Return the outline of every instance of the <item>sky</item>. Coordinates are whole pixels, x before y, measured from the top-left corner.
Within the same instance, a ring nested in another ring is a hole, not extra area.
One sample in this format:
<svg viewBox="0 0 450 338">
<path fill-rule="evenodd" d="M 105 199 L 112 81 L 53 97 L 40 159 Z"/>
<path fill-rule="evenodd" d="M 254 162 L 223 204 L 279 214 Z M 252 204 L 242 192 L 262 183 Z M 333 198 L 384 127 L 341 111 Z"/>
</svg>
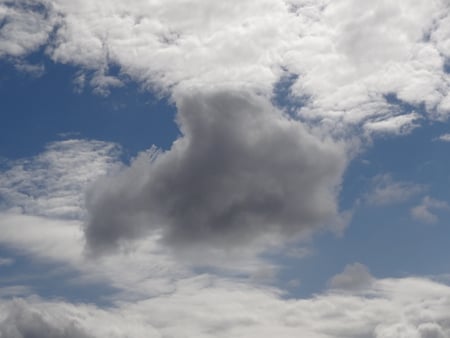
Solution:
<svg viewBox="0 0 450 338">
<path fill-rule="evenodd" d="M 450 338 L 450 191 L 450 125 L 450 3 L 446 0 L 359 1 L 355 0 L 233 0 L 225 2 L 198 0 L 113 0 L 94 2 L 87 0 L 0 0 L 0 338 L 194 337 L 419 338 Z"/>
</svg>

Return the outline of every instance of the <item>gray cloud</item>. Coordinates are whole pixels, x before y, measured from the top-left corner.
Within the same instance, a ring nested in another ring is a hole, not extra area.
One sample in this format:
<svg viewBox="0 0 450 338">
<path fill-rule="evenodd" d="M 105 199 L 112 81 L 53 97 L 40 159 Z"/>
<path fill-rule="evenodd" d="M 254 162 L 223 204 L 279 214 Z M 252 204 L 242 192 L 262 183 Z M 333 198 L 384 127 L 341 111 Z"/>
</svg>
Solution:
<svg viewBox="0 0 450 338">
<path fill-rule="evenodd" d="M 329 284 L 332 289 L 343 291 L 347 291 L 354 292 L 363 291 L 371 287 L 375 279 L 371 275 L 367 267 L 359 263 L 355 263 L 346 266 L 343 272 L 336 275 L 331 278 Z"/>
<path fill-rule="evenodd" d="M 46 312 L 41 309 L 33 311 L 26 302 L 18 300 L 9 304 L 6 317 L 0 320 L 0 337 L 11 338 L 87 338 L 92 337 L 85 332 L 77 323 L 74 319 L 68 321 L 68 316 L 59 316 L 55 313 Z"/>
<path fill-rule="evenodd" d="M 317 138 L 299 122 L 289 119 L 273 108 L 268 100 L 248 93 L 219 91 L 180 96 L 176 99 L 179 111 L 177 118 L 182 134 L 169 151 L 162 153 L 153 153 L 150 159 L 142 155 L 127 169 L 118 175 L 105 178 L 94 185 L 88 194 L 87 203 L 90 218 L 85 231 L 88 243 L 91 249 L 109 248 L 122 239 L 134 238 L 149 229 L 161 229 L 165 240 L 179 246 L 204 243 L 226 247 L 236 243 L 246 243 L 254 239 L 261 239 L 266 235 L 297 235 L 319 227 L 337 215 L 336 195 L 346 162 L 344 145 Z"/>
</svg>

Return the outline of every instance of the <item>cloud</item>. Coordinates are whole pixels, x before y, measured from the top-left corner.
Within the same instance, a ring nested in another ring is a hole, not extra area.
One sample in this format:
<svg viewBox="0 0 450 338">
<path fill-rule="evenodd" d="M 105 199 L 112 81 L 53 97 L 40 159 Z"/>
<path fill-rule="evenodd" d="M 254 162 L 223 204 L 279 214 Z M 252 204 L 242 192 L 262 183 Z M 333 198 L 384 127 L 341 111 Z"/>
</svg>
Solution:
<svg viewBox="0 0 450 338">
<path fill-rule="evenodd" d="M 63 212 L 61 218 L 47 216 L 44 209 L 30 208 L 45 216 L 19 214 L 13 209 L 2 213 L 1 241 L 37 258 L 61 262 L 77 268 L 79 272 L 70 282 L 102 281 L 106 285 L 120 288 L 112 297 L 113 304 L 105 307 L 59 300 L 46 300 L 30 295 L 32 291 L 25 285 L 14 285 L 0 289 L 0 337 L 26 337 L 32 333 L 37 337 L 178 337 L 182 335 L 197 337 L 271 337 L 275 336 L 323 338 L 372 336 L 378 338 L 405 336 L 412 337 L 447 337 L 450 333 L 450 289 L 447 285 L 420 278 L 380 279 L 373 277 L 363 265 L 353 264 L 348 266 L 330 282 L 331 289 L 308 298 L 300 299 L 287 298 L 280 290 L 260 285 L 261 280 L 225 275 L 194 275 L 190 268 L 174 260 L 157 238 L 138 239 L 126 252 L 99 258 L 93 261 L 83 261 L 80 221 L 68 219 Z M 49 156 L 55 160 L 49 168 L 75 163 L 92 169 L 88 176 L 108 172 L 103 165 L 90 165 L 94 163 L 104 163 L 102 152 L 89 155 L 89 161 L 68 162 L 64 156 Z M 66 189 L 76 195 L 85 189 L 67 170 L 66 177 L 57 178 L 67 183 Z M 39 177 L 40 166 L 31 165 L 23 167 L 26 172 L 24 184 L 33 177 Z M 264 261 L 248 260 L 247 273 L 258 275 L 258 269 L 266 266 Z M 290 122 L 271 110 L 263 116 L 271 120 L 273 114 L 285 125 L 290 126 Z M 322 146 L 328 145 L 326 141 L 319 142 L 316 136 L 299 134 Z M 217 113 L 224 114 L 220 124 L 233 122 L 223 110 L 218 109 Z M 204 104 L 209 107 L 219 99 L 213 96 L 205 98 Z M 52 194 L 54 189 L 42 189 L 39 197 L 44 199 L 46 193 Z M 252 104 L 265 107 L 265 101 L 258 99 Z M 260 129 L 247 129 L 251 135 L 257 136 Z M 68 143 L 76 149 L 85 142 Z M 185 127 L 184 137 L 190 137 L 186 130 L 189 124 L 179 122 Z M 73 155 L 68 144 L 63 143 L 65 151 Z M 248 118 L 241 109 L 234 112 Z M 244 99 L 243 107 L 249 108 L 249 103 Z M 131 181 L 138 187 L 142 182 Z M 205 128 L 216 133 L 215 128 Z M 260 127 L 265 124 L 257 119 Z M 86 158 L 82 151 L 79 158 Z M 147 169 L 148 163 L 141 163 Z"/>
<path fill-rule="evenodd" d="M 409 114 L 385 118 L 384 117 L 380 120 L 376 120 L 368 122 L 364 125 L 365 129 L 370 132 L 381 133 L 386 133 L 403 135 L 408 134 L 413 130 L 420 126 L 414 122 L 422 118 L 416 113 Z"/>
<path fill-rule="evenodd" d="M 18 71 L 26 74 L 32 77 L 37 78 L 42 76 L 45 72 L 45 66 L 42 64 L 33 64 L 20 60 L 15 63 L 14 68 Z"/>
<path fill-rule="evenodd" d="M 45 1 L 33 1 L 25 0 L 9 1 L 1 0 L 0 5 L 0 57 L 5 56 L 9 56 L 18 57 L 23 56 L 35 50 L 44 44 L 48 42 L 49 35 L 57 22 L 57 18 L 51 8 L 51 2 Z"/>
<path fill-rule="evenodd" d="M 328 139 L 321 139 L 313 135 L 300 123 L 284 116 L 262 97 L 246 93 L 219 91 L 199 93 L 181 97 L 178 101 L 178 121 L 182 135 L 167 152 L 153 154 L 150 160 L 141 155 L 130 167 L 119 174 L 99 181 L 92 187 L 88 195 L 89 222 L 85 231 L 88 244 L 93 250 L 111 247 L 122 239 L 132 239 L 156 229 L 161 229 L 165 241 L 176 247 L 202 245 L 229 248 L 239 244 L 245 246 L 256 240 L 271 236 L 293 236 L 319 228 L 338 215 L 336 199 L 342 174 L 346 164 L 345 146 Z"/>
<path fill-rule="evenodd" d="M 442 135 L 438 138 L 440 141 L 449 142 L 450 142 L 450 134 L 446 133 L 448 134 L 444 134 Z"/>
<path fill-rule="evenodd" d="M 17 214 L 12 212 L 0 213 L 0 243 L 9 247 L 33 256 L 38 260 L 54 261 L 66 263 L 73 263 L 79 260 L 82 256 L 83 234 L 80 228 L 82 223 L 75 221 L 64 221 L 52 219 L 45 217 L 33 216 Z"/>
<path fill-rule="evenodd" d="M 428 196 L 425 196 L 422 201 L 422 203 L 412 208 L 410 212 L 412 217 L 417 220 L 422 222 L 429 223 L 436 223 L 438 220 L 438 216 L 433 213 L 433 211 L 444 210 L 450 210 L 450 206 L 447 202 L 435 199 Z"/>
<path fill-rule="evenodd" d="M 96 141 L 70 139 L 49 144 L 42 153 L 30 158 L 5 163 L 0 179 L 0 190 L 3 198 L 0 213 L 0 245 L 11 249 L 25 258 L 32 258 L 33 265 L 48 270 L 53 268 L 60 269 L 74 274 L 66 281 L 64 276 L 58 275 L 64 283 L 76 283 L 82 285 L 101 284 L 108 285 L 117 290 L 117 297 L 128 299 L 137 299 L 143 295 L 148 296 L 160 292 L 167 292 L 173 289 L 173 278 L 192 274 L 191 266 L 200 267 L 205 265 L 214 266 L 214 271 L 223 274 L 256 279 L 276 270 L 274 264 L 251 254 L 244 247 L 241 251 L 228 256 L 226 261 L 220 252 L 212 252 L 203 259 L 199 256 L 195 261 L 186 256 L 175 260 L 161 242 L 161 235 L 157 233 L 130 243 L 122 251 L 92 260 L 87 258 L 84 251 L 85 240 L 82 226 L 86 211 L 84 207 L 84 194 L 87 186 L 100 176 L 113 172 L 119 168 L 119 151 L 115 144 Z M 0 262 L 7 265 L 11 260 L 4 258 Z M 127 274 L 123 274 L 123 266 L 128 266 Z M 49 274 L 46 278 L 54 278 Z"/>
<path fill-rule="evenodd" d="M 18 300 L 10 303 L 7 310 L 7 314 L 3 313 L 3 318 L 0 322 L 0 337 L 17 338 L 33 337 L 38 338 L 89 338 L 93 336 L 87 334 L 84 330 L 80 328 L 76 321 L 72 319 L 70 320 L 54 313 L 51 315 L 42 311 L 30 310 L 25 302 Z"/>
<path fill-rule="evenodd" d="M 355 263 L 350 265 L 347 265 L 342 273 L 336 275 L 330 279 L 329 284 L 332 289 L 352 292 L 365 291 L 370 288 L 375 280 L 371 275 L 367 267 L 359 263 Z"/>
<path fill-rule="evenodd" d="M 51 217 L 55 218 L 78 219 L 83 218 L 85 212 L 84 205 L 84 190 L 87 184 L 114 167 L 117 163 L 118 146 L 108 142 L 70 139 L 58 142 L 50 143 L 42 153 L 32 158 L 7 162 L 0 178 L 0 190 L 1 206 L 3 210 L 11 208 L 19 209 L 24 213 L 30 215 Z"/>
<path fill-rule="evenodd" d="M 111 1 L 106 4 L 86 0 L 37 2 L 32 6 L 25 0 L 13 5 L 3 1 L 1 8 L 6 24 L 1 27 L 9 47 L 3 47 L 4 55 L 21 56 L 43 47 L 53 61 L 80 67 L 76 79 L 78 91 L 87 83 L 99 94 L 106 95 L 109 87 L 120 86 L 127 80 L 136 81 L 149 90 L 167 93 L 180 110 L 178 117 L 183 137 L 176 141 L 170 151 L 157 155 L 145 166 L 142 156 L 134 166 L 115 178 L 120 180 L 103 189 L 99 182 L 89 200 L 90 220 L 86 229 L 87 240 L 91 247 L 108 247 L 121 239 L 136 238 L 148 229 L 162 229 L 165 241 L 178 244 L 194 242 L 221 243 L 258 239 L 258 234 L 289 235 L 315 228 L 337 215 L 335 196 L 347 159 L 340 147 L 356 147 L 368 134 L 379 133 L 405 134 L 415 128 L 419 118 L 446 119 L 450 78 L 444 67 L 448 51 L 445 25 L 449 8 L 444 0 L 437 0 L 428 5 L 412 0 L 397 2 L 379 0 L 373 5 L 354 0 L 326 1 L 229 1 L 220 5 L 205 1 Z M 304 123 L 268 115 L 274 87 L 283 77 L 294 78 L 288 89 L 293 98 L 302 98 L 302 104 L 293 115 Z M 239 92 L 260 112 L 256 114 L 243 107 L 244 98 L 234 99 Z M 331 141 L 314 135 L 331 135 L 338 145 L 332 150 Z M 261 126 L 261 132 L 245 133 L 244 127 Z M 252 103 L 258 95 L 266 98 L 266 104 Z M 142 189 L 130 180 L 143 183 Z M 222 115 L 234 121 L 222 121 Z M 81 211 L 76 205 L 73 214 Z M 56 216 L 63 210 L 55 209 Z"/>
<path fill-rule="evenodd" d="M 373 187 L 372 191 L 367 194 L 367 200 L 370 204 L 377 205 L 385 205 L 404 202 L 413 197 L 421 193 L 425 190 L 425 186 L 409 182 L 395 181 L 390 174 L 381 174 L 376 176 L 372 180 Z"/>
<path fill-rule="evenodd" d="M 9 258 L 0 257 L 0 267 L 4 266 L 8 266 L 13 265 L 15 261 L 13 260 L 15 259 Z"/>
<path fill-rule="evenodd" d="M 118 302 L 115 306 L 101 308 L 93 305 L 68 303 L 61 300 L 49 301 L 34 297 L 11 300 L 0 300 L 0 332 L 7 337 L 21 337 L 31 330 L 38 337 L 49 337 L 53 334 L 59 337 L 92 337 L 175 337 L 186 336 L 211 338 L 218 337 L 296 337 L 300 336 L 315 338 L 366 337 L 384 338 L 393 337 L 447 337 L 450 333 L 450 287 L 427 279 L 415 278 L 387 279 L 373 279 L 371 284 L 367 285 L 366 292 L 357 294 L 328 291 L 306 299 L 287 299 L 276 289 L 248 285 L 234 281 L 204 275 L 178 281 L 176 289 L 172 292 L 133 302 Z"/>
<path fill-rule="evenodd" d="M 106 94 L 109 86 L 119 86 L 127 79 L 137 81 L 147 88 L 168 93 L 226 85 L 239 90 L 250 90 L 270 95 L 275 84 L 284 76 L 294 75 L 298 78 L 289 89 L 294 99 L 308 97 L 297 114 L 311 123 L 320 119 L 322 128 L 335 134 L 350 133 L 355 125 L 362 126 L 364 131 L 400 134 L 408 133 L 417 126 L 415 122 L 425 113 L 418 108 L 423 106 L 431 119 L 445 119 L 450 111 L 449 76 L 444 66 L 449 57 L 448 26 L 448 7 L 445 0 L 435 0 L 431 4 L 413 0 L 392 2 L 384 0 L 364 4 L 357 0 L 321 1 L 294 0 L 230 1 L 219 5 L 208 1 L 157 0 L 151 2 L 115 0 L 107 4 L 81 0 L 70 1 L 60 0 L 35 2 L 35 6 L 25 6 L 28 2 L 24 0 L 15 6 L 2 4 L 1 9 L 7 23 L 2 29 L 4 37 L 4 55 L 24 55 L 44 45 L 47 53 L 54 61 L 79 66 L 86 75 L 86 81 L 99 93 Z M 397 96 L 398 102 L 386 100 L 387 94 Z"/>
</svg>

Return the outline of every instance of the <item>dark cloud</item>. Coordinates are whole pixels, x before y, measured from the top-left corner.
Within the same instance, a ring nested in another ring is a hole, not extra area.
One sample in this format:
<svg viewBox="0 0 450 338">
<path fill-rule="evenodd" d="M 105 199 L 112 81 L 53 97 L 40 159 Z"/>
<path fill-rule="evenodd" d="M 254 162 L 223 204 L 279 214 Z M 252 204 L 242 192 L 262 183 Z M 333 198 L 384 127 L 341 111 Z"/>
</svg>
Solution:
<svg viewBox="0 0 450 338">
<path fill-rule="evenodd" d="M 7 315 L 4 320 L 0 320 L 0 337 L 11 338 L 93 338 L 89 335 L 73 320 L 69 320 L 66 316 L 58 316 L 53 313 L 46 313 L 44 309 L 34 310 L 25 301 L 18 300 L 10 303 L 7 309 Z"/>
<path fill-rule="evenodd" d="M 247 93 L 222 91 L 178 96 L 176 100 L 178 109 L 178 122 L 182 135 L 167 152 L 137 158 L 131 166 L 115 176 L 102 179 L 93 186 L 88 195 L 87 204 L 90 217 L 85 230 L 88 245 L 95 250 L 114 246 L 119 240 L 133 238 L 150 229 L 160 229 L 166 241 L 176 246 L 205 244 L 222 247 L 231 247 L 270 235 L 290 236 L 303 233 L 322 225 L 337 214 L 336 196 L 346 159 L 343 146 L 314 136 L 300 122 L 287 118 L 264 98 Z"/>
</svg>

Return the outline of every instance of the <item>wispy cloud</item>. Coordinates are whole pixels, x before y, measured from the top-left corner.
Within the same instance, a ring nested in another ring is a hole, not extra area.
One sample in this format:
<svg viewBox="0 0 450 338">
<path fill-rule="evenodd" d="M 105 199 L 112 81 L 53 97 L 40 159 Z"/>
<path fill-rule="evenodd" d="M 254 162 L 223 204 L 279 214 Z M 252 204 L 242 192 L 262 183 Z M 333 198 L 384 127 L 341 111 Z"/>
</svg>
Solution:
<svg viewBox="0 0 450 338">
<path fill-rule="evenodd" d="M 442 134 L 438 139 L 438 140 L 446 142 L 450 142 L 450 134 L 448 133 L 446 134 Z"/>
<path fill-rule="evenodd" d="M 450 210 L 450 205 L 445 201 L 434 199 L 428 196 L 425 196 L 420 204 L 412 208 L 410 212 L 412 217 L 417 220 L 422 222 L 429 223 L 435 223 L 438 221 L 438 217 L 435 212 L 440 211 Z"/>
<path fill-rule="evenodd" d="M 399 181 L 394 180 L 391 174 L 382 174 L 375 176 L 372 180 L 372 190 L 366 195 L 366 199 L 369 204 L 378 205 L 387 205 L 395 203 L 402 203 L 419 194 L 425 192 L 426 187 L 423 185 L 411 182 Z"/>
<path fill-rule="evenodd" d="M 10 258 L 0 257 L 0 267 L 5 266 L 9 266 L 14 264 L 15 260 L 12 258 Z"/>
<path fill-rule="evenodd" d="M 21 210 L 24 214 L 60 218 L 81 219 L 85 213 L 84 204 L 84 191 L 88 183 L 112 169 L 117 162 L 118 147 L 114 144 L 98 141 L 94 141 L 70 139 L 49 144 L 44 152 L 32 158 L 14 161 L 7 163 L 7 169 L 3 171 L 0 177 L 0 195 L 3 209 L 13 208 Z"/>
</svg>

